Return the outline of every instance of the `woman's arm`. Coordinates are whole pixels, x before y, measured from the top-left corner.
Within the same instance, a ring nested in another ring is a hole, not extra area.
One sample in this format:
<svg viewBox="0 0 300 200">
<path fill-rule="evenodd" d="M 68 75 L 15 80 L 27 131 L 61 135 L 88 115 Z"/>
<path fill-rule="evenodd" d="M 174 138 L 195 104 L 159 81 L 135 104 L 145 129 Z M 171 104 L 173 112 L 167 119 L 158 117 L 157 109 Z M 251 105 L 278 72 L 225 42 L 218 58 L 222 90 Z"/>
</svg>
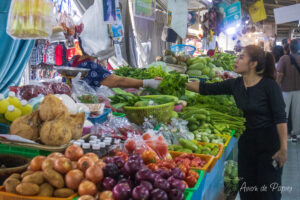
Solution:
<svg viewBox="0 0 300 200">
<path fill-rule="evenodd" d="M 276 152 L 276 153 L 272 158 L 278 161 L 281 167 L 283 166 L 287 159 L 287 124 L 285 123 L 279 123 L 281 124 L 277 124 L 277 128 L 280 140 L 280 148 L 278 152 Z"/>
<path fill-rule="evenodd" d="M 143 80 L 141 80 L 125 77 L 121 77 L 113 74 L 109 76 L 102 81 L 101 84 L 102 85 L 112 88 L 118 87 L 125 88 L 136 88 L 143 87 Z"/>
<path fill-rule="evenodd" d="M 233 87 L 235 83 L 236 79 L 229 79 L 224 81 L 213 83 L 204 83 L 194 82 L 190 82 L 186 84 L 187 88 L 187 90 L 205 95 L 220 95 L 225 94 L 232 95 Z"/>
</svg>

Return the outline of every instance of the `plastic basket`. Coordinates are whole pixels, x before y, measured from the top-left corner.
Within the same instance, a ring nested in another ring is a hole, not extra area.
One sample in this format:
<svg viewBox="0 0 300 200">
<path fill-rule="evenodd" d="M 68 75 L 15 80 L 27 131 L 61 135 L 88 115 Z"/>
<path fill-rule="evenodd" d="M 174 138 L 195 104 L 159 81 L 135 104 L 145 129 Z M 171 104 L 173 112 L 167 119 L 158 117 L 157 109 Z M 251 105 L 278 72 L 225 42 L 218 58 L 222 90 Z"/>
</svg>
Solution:
<svg viewBox="0 0 300 200">
<path fill-rule="evenodd" d="M 212 156 L 213 158 L 213 160 L 207 171 L 210 172 L 213 168 L 218 160 L 219 160 L 222 155 L 224 150 L 224 146 L 220 144 L 208 143 L 203 142 L 199 142 L 197 143 L 201 145 L 208 144 L 213 144 L 218 146 L 219 147 L 219 151 L 217 155 L 216 156 Z M 201 155 L 200 153 L 199 155 Z"/>
<path fill-rule="evenodd" d="M 178 45 L 174 45 L 170 47 L 171 51 L 175 53 L 183 52 L 192 56 L 196 50 L 196 47 L 195 47 L 191 45 L 177 44 Z"/>
<path fill-rule="evenodd" d="M 131 107 L 127 106 L 123 107 L 123 109 L 126 115 L 129 120 L 130 121 L 138 125 L 140 125 L 144 122 L 144 118 L 147 117 L 148 119 L 151 115 L 152 116 L 159 122 L 166 123 L 171 119 L 171 117 L 174 107 L 175 103 L 174 102 L 170 102 L 170 103 L 163 104 L 155 106 L 143 107 Z"/>
<path fill-rule="evenodd" d="M 200 77 L 198 76 L 189 76 L 189 78 L 198 79 L 200 83 L 204 83 L 208 80 L 210 79 Z"/>
<path fill-rule="evenodd" d="M 88 117 L 89 120 L 94 124 L 100 124 L 104 123 L 107 119 L 109 114 L 111 111 L 111 109 L 104 109 L 104 113 L 96 117 Z"/>
<path fill-rule="evenodd" d="M 8 134 L 10 131 L 10 126 L 2 123 L 0 123 L 0 134 Z"/>
<path fill-rule="evenodd" d="M 194 156 L 199 157 L 203 160 L 207 161 L 206 162 L 205 166 L 201 168 L 200 167 L 196 168 L 192 167 L 192 169 L 198 170 L 202 170 L 202 171 L 206 172 L 210 166 L 214 158 L 213 156 L 200 154 L 193 154 Z M 183 154 L 185 154 L 185 153 L 173 151 L 169 151 L 169 152 L 173 159 Z"/>
<path fill-rule="evenodd" d="M 8 145 L 0 143 L 0 150 L 1 154 L 6 154 L 21 155 L 27 157 L 32 158 L 39 155 L 48 156 L 51 152 L 35 149 L 31 149 L 23 147 L 13 146 Z"/>
<path fill-rule="evenodd" d="M 113 115 L 117 117 L 124 117 L 127 116 L 123 113 L 112 112 Z"/>
<path fill-rule="evenodd" d="M 224 144 L 224 148 L 225 150 L 228 145 L 230 141 L 231 137 L 232 136 L 227 135 L 217 134 L 216 135 L 226 138 L 226 142 Z"/>
<path fill-rule="evenodd" d="M 236 130 L 232 130 L 231 135 L 229 136 L 233 137 L 234 137 L 234 136 L 236 132 Z"/>
<path fill-rule="evenodd" d="M 50 197 L 32 196 L 25 196 L 17 194 L 9 193 L 4 191 L 4 187 L 2 186 L 0 186 L 0 200 L 73 200 L 76 196 L 77 198 L 78 194 L 75 194 L 67 198 L 62 198 Z"/>
<path fill-rule="evenodd" d="M 187 200 L 191 200 L 193 196 L 194 192 L 195 191 L 184 191 L 184 199 Z"/>
</svg>

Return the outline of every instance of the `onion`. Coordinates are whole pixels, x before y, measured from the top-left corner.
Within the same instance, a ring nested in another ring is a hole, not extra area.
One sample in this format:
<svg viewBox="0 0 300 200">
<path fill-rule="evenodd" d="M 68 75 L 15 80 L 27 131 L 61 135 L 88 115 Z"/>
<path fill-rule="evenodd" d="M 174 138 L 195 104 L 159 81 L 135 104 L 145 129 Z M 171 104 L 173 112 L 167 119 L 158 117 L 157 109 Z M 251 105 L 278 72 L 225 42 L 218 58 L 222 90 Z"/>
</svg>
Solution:
<svg viewBox="0 0 300 200">
<path fill-rule="evenodd" d="M 67 173 L 71 170 L 72 170 L 72 164 L 70 160 L 68 158 L 62 157 L 63 158 L 58 158 L 60 159 L 55 160 L 54 165 L 54 169 L 60 173 L 62 174 L 66 174 Z"/>
<path fill-rule="evenodd" d="M 72 169 L 77 169 L 77 167 L 78 169 L 77 164 L 78 166 L 77 161 L 72 161 Z"/>
<path fill-rule="evenodd" d="M 102 170 L 106 165 L 106 164 L 107 163 L 103 162 L 104 161 L 100 159 L 94 164 L 100 166 Z"/>
<path fill-rule="evenodd" d="M 46 158 L 43 162 L 41 167 L 43 171 L 44 170 L 49 168 L 52 169 L 54 168 L 54 164 L 55 160 L 54 158 Z"/>
<path fill-rule="evenodd" d="M 99 159 L 99 157 L 94 153 L 88 153 L 84 154 L 85 157 L 89 157 L 96 163 Z"/>
<path fill-rule="evenodd" d="M 79 198 L 77 199 L 80 200 L 95 200 L 97 199 L 90 195 L 84 195 Z"/>
<path fill-rule="evenodd" d="M 90 167 L 86 170 L 85 175 L 86 178 L 96 184 L 100 182 L 103 178 L 103 173 L 102 168 L 98 165 L 94 165 Z"/>
<path fill-rule="evenodd" d="M 71 160 L 72 161 L 76 161 L 80 159 L 83 155 L 84 153 L 81 147 L 80 147 L 76 145 L 72 145 L 68 147 L 65 152 L 65 156 Z"/>
<path fill-rule="evenodd" d="M 87 157 L 83 157 L 79 159 L 77 164 L 78 168 L 79 169 L 83 172 L 85 173 L 87 169 L 95 164 L 93 160 L 91 158 Z"/>
<path fill-rule="evenodd" d="M 86 195 L 90 195 L 92 196 L 96 195 L 97 191 L 97 187 L 96 186 L 93 182 L 86 180 L 85 180 L 81 182 L 78 188 L 78 192 L 80 196 Z"/>
<path fill-rule="evenodd" d="M 81 181 L 84 179 L 84 175 L 83 172 L 77 169 L 75 169 L 70 171 L 66 174 L 65 178 L 65 182 L 67 187 L 73 190 L 77 190 L 79 185 L 80 185 Z"/>
<path fill-rule="evenodd" d="M 48 158 L 56 158 L 54 159 L 58 158 L 63 157 L 65 156 L 63 154 L 58 152 L 53 152 L 55 153 L 51 153 L 49 156 L 48 154 Z"/>
<path fill-rule="evenodd" d="M 44 156 L 38 156 L 34 157 L 30 163 L 30 169 L 34 171 L 38 171 L 42 169 L 42 164 L 45 159 L 46 161 L 46 157 Z"/>
</svg>

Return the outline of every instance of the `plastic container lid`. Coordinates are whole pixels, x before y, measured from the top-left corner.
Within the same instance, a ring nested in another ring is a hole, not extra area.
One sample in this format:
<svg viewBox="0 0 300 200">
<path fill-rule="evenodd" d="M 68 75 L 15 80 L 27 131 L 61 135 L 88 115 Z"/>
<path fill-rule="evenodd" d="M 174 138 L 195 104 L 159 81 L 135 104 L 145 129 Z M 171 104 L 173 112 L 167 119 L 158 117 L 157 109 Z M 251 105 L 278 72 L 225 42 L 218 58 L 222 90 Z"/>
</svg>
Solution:
<svg viewBox="0 0 300 200">
<path fill-rule="evenodd" d="M 90 143 L 83 143 L 82 146 L 83 149 L 89 149 L 90 147 Z"/>
<path fill-rule="evenodd" d="M 73 144 L 77 146 L 81 146 L 81 143 L 77 141 L 76 140 Z"/>
<path fill-rule="evenodd" d="M 98 143 L 94 140 L 88 142 L 92 145 Z"/>
<path fill-rule="evenodd" d="M 13 112 L 15 109 L 16 108 L 12 105 L 9 105 L 7 109 L 9 112 Z"/>
<path fill-rule="evenodd" d="M 105 137 L 105 139 L 103 140 L 112 141 L 112 138 L 110 137 Z"/>
<path fill-rule="evenodd" d="M 11 97 L 15 97 L 15 93 L 11 91 L 12 92 L 9 92 L 8 96 Z"/>
<path fill-rule="evenodd" d="M 25 100 L 21 100 L 21 105 L 23 106 L 25 106 L 29 103 Z"/>
<path fill-rule="evenodd" d="M 82 139 L 78 139 L 80 140 L 77 140 L 77 142 L 84 143 L 86 142 Z"/>
<path fill-rule="evenodd" d="M 0 94 L 0 100 L 4 100 L 4 95 L 2 94 Z"/>
<path fill-rule="evenodd" d="M 111 144 L 111 141 L 104 141 L 105 145 L 107 146 Z"/>
<path fill-rule="evenodd" d="M 93 144 L 92 147 L 93 150 L 100 150 L 101 146 L 100 144 Z"/>
<path fill-rule="evenodd" d="M 96 141 L 96 143 L 100 143 L 102 141 L 99 139 L 97 139 L 93 141 Z"/>
<path fill-rule="evenodd" d="M 97 139 L 97 136 L 90 136 L 90 140 L 94 140 Z"/>
<path fill-rule="evenodd" d="M 101 148 L 105 148 L 105 146 L 106 146 L 104 142 L 100 142 L 102 143 L 99 143 Z"/>
</svg>

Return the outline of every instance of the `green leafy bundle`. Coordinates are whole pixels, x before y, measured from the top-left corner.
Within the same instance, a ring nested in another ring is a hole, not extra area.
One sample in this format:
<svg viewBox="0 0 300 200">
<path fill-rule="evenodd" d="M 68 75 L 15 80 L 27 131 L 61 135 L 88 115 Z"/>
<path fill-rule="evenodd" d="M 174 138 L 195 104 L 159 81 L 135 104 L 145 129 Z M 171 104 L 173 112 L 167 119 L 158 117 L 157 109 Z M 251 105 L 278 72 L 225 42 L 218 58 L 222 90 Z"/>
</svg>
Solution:
<svg viewBox="0 0 300 200">
<path fill-rule="evenodd" d="M 225 70 L 229 71 L 233 71 L 234 69 L 234 65 L 236 57 L 237 56 L 232 55 L 228 53 L 218 53 L 213 56 L 213 64 L 217 66 L 217 67 L 221 67 Z"/>
<path fill-rule="evenodd" d="M 160 77 L 163 78 L 167 76 L 169 74 L 163 70 L 161 66 L 157 67 L 149 67 L 148 69 L 144 69 L 134 68 L 127 66 L 125 66 L 118 69 L 114 70 L 115 74 L 119 76 L 126 77 L 128 77 L 142 80 L 145 79 L 152 79 L 156 77 Z"/>
<path fill-rule="evenodd" d="M 164 78 L 159 87 L 158 90 L 161 94 L 163 94 L 175 96 L 180 98 L 181 96 L 185 95 L 185 93 L 186 83 L 188 82 L 188 78 L 185 76 L 183 76 L 179 73 L 174 71 L 172 72 L 171 72 Z"/>
</svg>

